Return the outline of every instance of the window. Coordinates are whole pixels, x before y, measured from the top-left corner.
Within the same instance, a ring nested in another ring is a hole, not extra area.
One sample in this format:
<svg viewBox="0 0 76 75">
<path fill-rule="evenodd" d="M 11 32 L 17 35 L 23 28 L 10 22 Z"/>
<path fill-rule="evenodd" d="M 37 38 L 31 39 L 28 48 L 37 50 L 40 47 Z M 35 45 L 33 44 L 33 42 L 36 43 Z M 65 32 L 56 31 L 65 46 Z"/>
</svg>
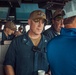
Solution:
<svg viewBox="0 0 76 75">
<path fill-rule="evenodd" d="M 8 13 L 9 8 L 5 7 L 0 7 L 0 20 L 6 20 Z"/>
<path fill-rule="evenodd" d="M 16 25 L 17 29 L 18 32 L 18 29 L 20 26 L 21 25 Z"/>
<path fill-rule="evenodd" d="M 21 4 L 21 7 L 20 8 L 16 8 L 16 20 L 28 20 L 30 13 L 35 10 L 43 10 L 41 11 L 45 12 L 45 9 L 42 9 L 38 8 L 38 4 Z"/>
<path fill-rule="evenodd" d="M 1 29 L 3 30 L 4 29 L 4 25 L 3 24 Z"/>
<path fill-rule="evenodd" d="M 26 32 L 30 29 L 30 25 L 27 25 L 25 26 Z"/>
</svg>

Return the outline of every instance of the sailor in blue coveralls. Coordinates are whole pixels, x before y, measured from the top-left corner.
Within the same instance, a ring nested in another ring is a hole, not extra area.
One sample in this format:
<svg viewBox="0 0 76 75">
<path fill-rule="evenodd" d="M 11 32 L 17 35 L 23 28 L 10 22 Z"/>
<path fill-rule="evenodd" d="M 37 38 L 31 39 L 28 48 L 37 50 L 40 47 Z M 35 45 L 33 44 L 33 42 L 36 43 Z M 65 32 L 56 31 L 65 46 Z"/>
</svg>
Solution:
<svg viewBox="0 0 76 75">
<path fill-rule="evenodd" d="M 45 36 L 41 34 L 44 26 L 44 23 L 46 19 L 46 15 L 40 10 L 36 10 L 34 11 L 30 14 L 29 20 L 28 18 L 28 23 L 30 26 L 30 31 L 29 29 L 28 33 L 25 34 L 15 38 L 10 45 L 6 54 L 4 62 L 5 70 L 6 75 L 9 75 L 7 74 L 12 75 L 37 75 L 38 70 L 45 70 L 46 73 L 48 70 L 48 64 L 47 60 L 46 53 L 47 52 L 45 48 L 48 41 L 47 37 L 45 37 Z"/>
<path fill-rule="evenodd" d="M 5 24 L 4 29 L 0 32 L 2 32 L 2 43 L 1 41 L 2 45 L 4 41 L 7 40 L 11 40 L 16 36 L 13 35 L 16 30 L 16 26 L 13 22 L 9 21 L 8 20 Z"/>
<path fill-rule="evenodd" d="M 43 32 L 44 35 L 47 36 L 50 40 L 55 37 L 59 35 L 60 35 L 61 28 L 64 27 L 63 20 L 64 22 L 63 17 L 64 13 L 63 12 L 61 9 L 58 9 L 53 13 L 52 18 L 52 23 L 51 27 Z"/>
</svg>

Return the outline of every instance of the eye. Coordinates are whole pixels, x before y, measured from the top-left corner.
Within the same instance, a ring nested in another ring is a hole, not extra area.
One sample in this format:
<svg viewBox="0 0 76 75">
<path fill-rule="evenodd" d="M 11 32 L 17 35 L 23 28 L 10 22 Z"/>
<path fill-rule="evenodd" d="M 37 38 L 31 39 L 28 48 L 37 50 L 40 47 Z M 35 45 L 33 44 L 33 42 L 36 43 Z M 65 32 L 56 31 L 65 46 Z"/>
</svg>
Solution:
<svg viewBox="0 0 76 75">
<path fill-rule="evenodd" d="M 39 22 L 41 20 L 39 19 L 35 19 L 34 22 Z"/>
</svg>

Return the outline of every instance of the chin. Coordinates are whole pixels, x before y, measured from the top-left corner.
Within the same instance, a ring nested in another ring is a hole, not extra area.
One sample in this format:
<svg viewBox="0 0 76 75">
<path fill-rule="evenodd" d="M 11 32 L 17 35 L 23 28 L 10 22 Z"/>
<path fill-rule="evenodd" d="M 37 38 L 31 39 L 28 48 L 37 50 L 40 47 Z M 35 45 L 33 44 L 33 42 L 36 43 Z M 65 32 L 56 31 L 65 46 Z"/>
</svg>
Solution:
<svg viewBox="0 0 76 75">
<path fill-rule="evenodd" d="M 35 33 L 36 35 L 40 35 L 42 33 Z"/>
<path fill-rule="evenodd" d="M 11 35 L 10 33 L 9 35 Z"/>
</svg>

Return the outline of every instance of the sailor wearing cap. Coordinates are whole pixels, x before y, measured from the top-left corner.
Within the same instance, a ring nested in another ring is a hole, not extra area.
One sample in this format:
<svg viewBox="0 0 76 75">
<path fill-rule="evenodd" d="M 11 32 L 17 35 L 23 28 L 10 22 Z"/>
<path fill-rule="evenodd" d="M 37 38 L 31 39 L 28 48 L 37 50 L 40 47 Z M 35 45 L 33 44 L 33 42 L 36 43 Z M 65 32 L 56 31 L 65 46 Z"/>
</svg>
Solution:
<svg viewBox="0 0 76 75">
<path fill-rule="evenodd" d="M 51 27 L 43 32 L 44 35 L 48 37 L 49 37 L 50 40 L 55 37 L 55 36 L 60 35 L 60 31 L 63 26 L 64 28 L 63 19 L 63 13 L 62 9 L 58 9 L 53 13 L 52 18 L 52 23 Z"/>
<path fill-rule="evenodd" d="M 30 24 L 30 29 L 27 33 L 17 37 L 17 38 L 14 39 L 9 47 L 8 51 L 6 55 L 4 63 L 6 75 L 10 74 L 11 75 L 11 73 L 15 73 L 15 75 L 38 75 L 37 73 L 39 69 L 44 70 L 46 71 L 44 72 L 47 72 L 49 67 L 47 66 L 49 65 L 47 60 L 46 53 L 47 52 L 45 47 L 46 47 L 48 40 L 48 38 L 41 34 L 43 30 L 44 24 L 46 20 L 46 16 L 44 12 L 40 10 L 37 10 L 33 11 L 30 15 L 28 21 L 29 26 Z M 10 69 L 11 67 L 11 71 L 10 73 Z"/>
<path fill-rule="evenodd" d="M 10 40 L 14 39 L 9 36 L 15 33 L 14 32 L 16 31 L 16 26 L 13 22 L 9 21 L 8 20 L 5 24 L 4 29 L 2 32 L 2 41 L 6 40 Z"/>
</svg>

